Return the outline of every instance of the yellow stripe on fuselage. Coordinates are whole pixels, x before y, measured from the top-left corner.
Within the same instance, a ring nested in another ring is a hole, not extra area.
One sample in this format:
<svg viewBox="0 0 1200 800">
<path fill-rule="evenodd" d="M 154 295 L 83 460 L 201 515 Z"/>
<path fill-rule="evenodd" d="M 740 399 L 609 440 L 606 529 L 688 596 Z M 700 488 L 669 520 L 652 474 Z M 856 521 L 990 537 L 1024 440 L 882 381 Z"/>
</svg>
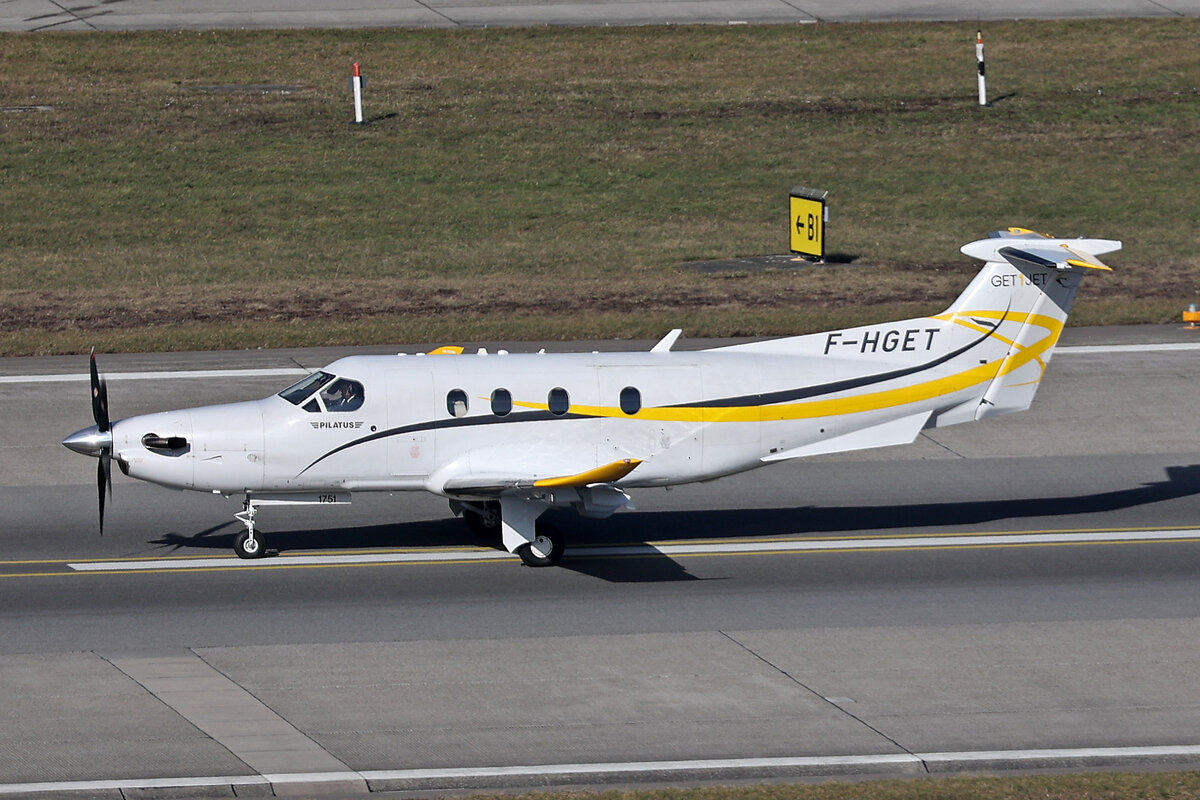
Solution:
<svg viewBox="0 0 1200 800">
<path fill-rule="evenodd" d="M 830 398 L 768 405 L 727 407 L 708 406 L 692 407 L 668 406 L 642 409 L 632 416 L 615 407 L 572 405 L 570 411 L 581 416 L 672 422 L 711 423 L 755 422 L 806 419 L 838 416 L 893 408 L 951 394 L 1003 376 L 1036 359 L 1044 372 L 1046 364 L 1041 356 L 1055 345 L 1063 328 L 1063 322 L 1047 315 L 980 311 L 939 315 L 930 318 L 954 323 L 983 333 L 992 330 L 969 322 L 971 317 L 1033 324 L 1047 329 L 1047 335 L 1032 345 L 1023 346 L 993 333 L 993 337 L 1019 350 L 1015 356 L 977 365 L 952 375 L 897 388 Z M 516 401 L 515 405 L 529 409 L 548 410 L 548 405 Z"/>
</svg>

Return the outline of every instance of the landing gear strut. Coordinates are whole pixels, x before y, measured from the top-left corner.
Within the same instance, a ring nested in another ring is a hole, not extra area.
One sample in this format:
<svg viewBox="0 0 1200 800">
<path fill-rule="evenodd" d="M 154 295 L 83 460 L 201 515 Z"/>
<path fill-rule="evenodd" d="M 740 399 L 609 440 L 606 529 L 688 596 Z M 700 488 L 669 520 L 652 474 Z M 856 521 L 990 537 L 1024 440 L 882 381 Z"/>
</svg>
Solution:
<svg viewBox="0 0 1200 800">
<path fill-rule="evenodd" d="M 234 544 L 234 552 L 240 559 L 252 559 L 261 558 L 267 555 L 267 543 L 264 534 L 260 531 L 256 531 L 254 522 L 258 505 L 252 504 L 249 499 L 244 502 L 243 511 L 234 515 L 247 526 L 247 530 L 236 537 Z"/>
<path fill-rule="evenodd" d="M 539 522 L 539 518 L 549 507 L 545 502 L 537 498 L 513 495 L 501 495 L 500 502 L 502 513 L 501 528 L 502 540 L 506 549 L 519 556 L 526 566 L 541 567 L 556 565 L 561 560 L 564 550 L 563 535 L 544 522 Z"/>
<path fill-rule="evenodd" d="M 501 523 L 501 507 L 498 501 L 470 502 L 452 500 L 450 504 L 453 513 L 460 514 L 473 534 L 480 538 L 491 538 L 499 536 Z"/>
<path fill-rule="evenodd" d="M 525 565 L 533 567 L 557 565 L 563 556 L 565 547 L 562 534 L 548 523 L 539 521 L 539 517 L 551 506 L 545 500 L 518 494 L 501 495 L 500 501 L 471 501 L 450 499 L 450 507 L 453 513 L 462 515 L 468 526 L 477 536 L 490 538 L 499 535 L 505 549 L 519 557 Z"/>
</svg>

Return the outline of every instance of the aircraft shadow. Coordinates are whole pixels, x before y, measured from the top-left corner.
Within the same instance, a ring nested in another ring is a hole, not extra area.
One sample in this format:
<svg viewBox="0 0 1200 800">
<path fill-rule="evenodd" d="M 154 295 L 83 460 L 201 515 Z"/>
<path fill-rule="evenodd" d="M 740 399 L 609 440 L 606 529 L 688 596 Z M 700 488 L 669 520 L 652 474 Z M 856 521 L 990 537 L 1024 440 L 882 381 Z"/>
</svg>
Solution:
<svg viewBox="0 0 1200 800">
<path fill-rule="evenodd" d="M 994 500 L 844 507 L 836 506 L 804 506 L 773 508 L 642 512 L 621 513 L 607 520 L 586 520 L 569 511 L 550 511 L 545 519 L 568 534 L 568 551 L 560 567 L 612 582 L 659 582 L 698 579 L 669 557 L 652 554 L 572 557 L 571 549 L 591 546 L 640 544 L 653 541 L 759 537 L 973 525 L 1007 519 L 1060 517 L 1112 512 L 1200 494 L 1200 465 L 1166 467 L 1166 479 L 1120 490 L 1083 495 L 1011 500 Z M 491 546 L 500 549 L 499 539 L 482 539 L 473 534 L 460 519 L 449 519 L 345 528 L 334 527 L 306 530 L 264 530 L 271 548 L 280 552 L 337 549 L 368 549 Z M 189 535 L 171 532 L 148 543 L 177 551 L 197 549 L 230 551 L 241 524 L 232 521 Z"/>
<path fill-rule="evenodd" d="M 618 542 L 753 537 L 923 528 L 939 526 L 967 526 L 1007 519 L 1048 518 L 1112 512 L 1200 494 L 1200 465 L 1166 467 L 1167 479 L 1126 489 L 1083 495 L 1043 498 L 967 501 L 845 507 L 835 506 L 803 506 L 783 508 L 654 512 L 634 512 L 613 518 L 621 521 L 620 527 L 581 519 L 576 526 L 578 534 L 570 541 L 585 538 L 592 544 L 614 544 Z"/>
<path fill-rule="evenodd" d="M 267 525 L 257 525 L 267 539 L 270 549 L 282 552 L 295 551 L 339 549 L 372 549 L 470 546 L 480 543 L 461 520 L 447 518 L 442 520 L 351 527 L 335 527 L 300 530 L 276 530 Z M 235 519 L 192 535 L 171 532 L 148 543 L 181 551 L 192 548 L 222 550 L 232 550 L 235 537 L 246 529 Z"/>
<path fill-rule="evenodd" d="M 460 519 L 448 518 L 443 520 L 345 528 L 329 528 L 291 531 L 262 529 L 272 552 L 290 552 L 337 549 L 342 550 L 482 546 L 502 550 L 499 538 L 480 537 L 472 533 Z M 572 559 L 569 551 L 560 566 L 612 582 L 662 582 L 676 580 L 696 580 L 682 566 L 667 556 L 649 554 L 635 558 L 602 558 Z M 230 521 L 192 535 L 171 532 L 147 543 L 178 554 L 194 548 L 227 552 L 232 550 L 235 536 L 243 530 L 241 523 Z M 553 514 L 560 529 L 568 532 L 570 546 L 577 547 L 598 542 L 580 540 L 571 526 L 580 521 L 572 512 Z M 620 539 L 626 544 L 630 539 L 626 536 Z"/>
</svg>

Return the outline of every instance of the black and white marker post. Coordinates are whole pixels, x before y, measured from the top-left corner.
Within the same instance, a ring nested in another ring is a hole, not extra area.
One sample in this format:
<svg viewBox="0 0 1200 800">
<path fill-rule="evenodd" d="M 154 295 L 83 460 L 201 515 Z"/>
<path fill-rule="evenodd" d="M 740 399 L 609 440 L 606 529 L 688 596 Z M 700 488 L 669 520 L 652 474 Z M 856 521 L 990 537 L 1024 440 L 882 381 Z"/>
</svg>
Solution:
<svg viewBox="0 0 1200 800">
<path fill-rule="evenodd" d="M 362 91 L 365 81 L 361 75 L 360 66 L 356 61 L 353 65 L 353 75 L 351 79 L 351 84 L 353 92 L 355 112 L 355 121 L 351 124 L 364 124 L 362 97 Z"/>
<path fill-rule="evenodd" d="M 982 39 L 982 33 L 979 29 L 977 32 L 976 51 L 978 79 L 978 102 L 980 106 L 987 106 L 987 101 L 984 52 L 984 47 Z"/>
</svg>

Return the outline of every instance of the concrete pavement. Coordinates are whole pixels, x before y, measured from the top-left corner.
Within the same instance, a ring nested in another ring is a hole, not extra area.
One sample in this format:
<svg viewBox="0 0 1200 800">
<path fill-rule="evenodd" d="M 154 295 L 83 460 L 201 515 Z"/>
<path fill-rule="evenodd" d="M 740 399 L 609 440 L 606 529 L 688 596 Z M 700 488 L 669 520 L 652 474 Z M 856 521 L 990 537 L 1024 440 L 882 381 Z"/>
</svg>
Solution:
<svg viewBox="0 0 1200 800">
<path fill-rule="evenodd" d="M 1200 0 L 1017 0 L 1000 4 L 953 0 L 855 0 L 655 0 L 648 2 L 613 0 L 579 0 L 560 2 L 529 0 L 358 0 L 352 4 L 321 0 L 258 0 L 249 3 L 226 0 L 106 0 L 102 3 L 69 6 L 49 0 L 8 0 L 0 4 L 0 31 L 76 31 L 170 29 L 257 28 L 480 27 L 552 25 L 743 24 L 873 21 L 980 21 L 1005 19 L 1200 16 Z"/>
<path fill-rule="evenodd" d="M 1149 624 L 1138 620 L 1021 625 L 995 624 L 893 628 L 716 631 L 695 633 L 287 646 L 197 648 L 157 656 L 81 654 L 3 657 L 0 678 L 5 746 L 0 749 L 0 795 L 77 791 L 112 799 L 136 787 L 143 797 L 165 796 L 185 785 L 208 796 L 280 795 L 594 784 L 614 781 L 683 780 L 878 774 L 922 774 L 991 769 L 1200 763 L 1200 650 L 1200 621 L 1180 619 Z M 943 750 L 953 740 L 962 750 Z"/>
</svg>

